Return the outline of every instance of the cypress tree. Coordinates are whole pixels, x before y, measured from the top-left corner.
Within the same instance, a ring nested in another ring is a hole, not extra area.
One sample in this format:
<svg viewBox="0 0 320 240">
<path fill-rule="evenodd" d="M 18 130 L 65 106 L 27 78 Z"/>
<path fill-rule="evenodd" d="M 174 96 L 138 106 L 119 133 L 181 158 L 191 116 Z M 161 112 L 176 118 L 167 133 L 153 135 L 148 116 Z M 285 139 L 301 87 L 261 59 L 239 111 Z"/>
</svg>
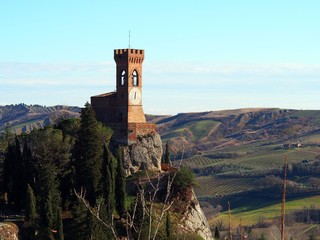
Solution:
<svg viewBox="0 0 320 240">
<path fill-rule="evenodd" d="M 81 123 L 78 140 L 76 144 L 76 160 L 75 167 L 76 165 L 77 183 L 78 187 L 84 187 L 87 193 L 86 197 L 92 207 L 96 204 L 97 195 L 99 190 L 99 184 L 101 180 L 101 173 L 102 159 L 103 149 L 102 142 L 100 138 L 99 129 L 99 125 L 95 117 L 94 111 L 92 107 L 89 103 L 86 103 L 85 108 L 81 110 Z"/>
<path fill-rule="evenodd" d="M 45 202 L 42 202 L 41 210 L 40 211 L 41 221 L 40 230 L 39 228 L 40 239 L 49 240 L 50 240 L 53 238 L 52 233 L 52 228 L 54 220 L 53 218 L 53 214 L 51 194 L 49 194 Z"/>
<path fill-rule="evenodd" d="M 26 141 L 24 143 L 22 155 L 23 160 L 24 164 L 24 180 L 25 184 L 32 184 L 34 183 L 34 179 L 35 175 L 34 174 L 34 169 L 32 161 L 32 154 L 31 150 Z"/>
<path fill-rule="evenodd" d="M 122 149 L 121 147 L 118 148 L 117 159 L 116 179 L 116 186 L 115 190 L 116 200 L 116 209 L 119 215 L 121 216 L 125 213 L 126 209 L 125 203 L 126 195 L 126 180 L 125 173 L 123 168 L 123 164 Z"/>
<path fill-rule="evenodd" d="M 108 147 L 104 146 L 104 153 L 102 170 L 103 182 L 102 184 L 103 188 L 103 196 L 105 200 L 106 211 L 111 214 L 115 208 L 115 160 L 111 152 Z"/>
<path fill-rule="evenodd" d="M 25 177 L 25 173 L 26 175 L 24 160 L 22 155 L 20 142 L 18 138 L 16 136 L 15 141 L 15 154 L 16 164 L 14 173 L 15 175 L 15 182 L 14 186 L 15 194 L 14 192 L 15 198 L 14 202 L 15 201 L 18 207 L 23 207 L 25 203 L 24 201 L 26 198 L 27 182 L 26 184 Z"/>
<path fill-rule="evenodd" d="M 28 183 L 27 188 L 27 194 L 26 205 L 25 210 L 26 220 L 31 226 L 35 226 L 36 214 L 36 201 L 33 190 Z"/>
<path fill-rule="evenodd" d="M 11 202 L 12 200 L 12 195 L 14 184 L 14 169 L 15 171 L 14 162 L 14 148 L 12 144 L 8 143 L 7 152 L 6 150 L 4 162 L 3 179 L 3 188 L 5 193 L 7 193 L 8 198 L 8 202 Z"/>
<path fill-rule="evenodd" d="M 56 229 L 57 233 L 56 234 L 56 238 L 54 239 L 59 240 L 64 240 L 63 225 L 61 213 L 61 208 L 59 207 L 57 212 L 56 219 Z"/>
<path fill-rule="evenodd" d="M 147 239 L 148 237 L 148 231 L 144 231 L 148 228 L 149 224 L 149 223 L 145 218 L 145 213 L 142 201 L 142 197 L 141 193 L 138 193 L 136 197 L 137 204 L 135 214 L 134 222 L 135 228 L 132 232 L 134 239 Z M 134 203 L 132 206 L 132 211 L 134 208 Z"/>
<path fill-rule="evenodd" d="M 26 190 L 26 185 L 24 181 L 23 182 L 24 169 L 20 143 L 18 137 L 15 137 L 14 143 L 8 145 L 7 153 L 6 153 L 4 165 L 4 189 L 8 194 L 9 198 L 9 202 L 14 202 L 17 207 L 21 207 L 23 202 L 25 198 Z"/>
<path fill-rule="evenodd" d="M 80 200 L 76 200 L 76 201 L 72 210 L 72 217 L 73 215 L 71 226 L 71 230 L 68 234 L 67 239 L 82 240 L 87 240 L 88 231 L 87 224 L 86 220 L 88 211 L 84 205 Z"/>
<path fill-rule="evenodd" d="M 164 159 L 164 163 L 167 164 L 171 164 L 170 155 L 169 144 L 167 140 L 166 145 Z"/>
<path fill-rule="evenodd" d="M 32 240 L 36 239 L 35 238 L 36 222 L 36 201 L 33 190 L 32 189 L 28 183 L 27 188 L 27 196 L 26 200 L 25 213 L 27 225 L 27 230 L 26 228 L 27 234 L 27 239 Z"/>
</svg>

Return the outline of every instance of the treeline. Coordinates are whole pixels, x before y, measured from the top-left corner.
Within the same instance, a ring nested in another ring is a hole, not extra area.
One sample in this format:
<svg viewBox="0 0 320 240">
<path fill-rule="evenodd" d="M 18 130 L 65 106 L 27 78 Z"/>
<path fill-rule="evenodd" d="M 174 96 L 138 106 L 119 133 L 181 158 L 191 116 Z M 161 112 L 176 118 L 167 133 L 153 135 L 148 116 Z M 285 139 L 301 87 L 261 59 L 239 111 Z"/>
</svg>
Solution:
<svg viewBox="0 0 320 240">
<path fill-rule="evenodd" d="M 24 214 L 25 220 L 23 227 L 20 231 L 23 239 L 107 239 L 112 239 L 112 233 L 101 224 L 75 195 L 75 192 L 85 191 L 85 198 L 91 208 L 100 205 L 100 211 L 107 222 L 113 214 L 123 216 L 126 207 L 125 176 L 122 164 L 121 148 L 112 152 L 109 147 L 112 130 L 97 122 L 91 105 L 87 103 L 82 110 L 80 119 L 64 119 L 56 126 L 51 126 L 24 135 L 12 137 L 8 131 L 1 143 L 3 165 L 2 166 L 2 209 L 18 212 Z M 63 223 L 67 223 L 65 227 L 69 229 L 63 229 Z"/>
</svg>

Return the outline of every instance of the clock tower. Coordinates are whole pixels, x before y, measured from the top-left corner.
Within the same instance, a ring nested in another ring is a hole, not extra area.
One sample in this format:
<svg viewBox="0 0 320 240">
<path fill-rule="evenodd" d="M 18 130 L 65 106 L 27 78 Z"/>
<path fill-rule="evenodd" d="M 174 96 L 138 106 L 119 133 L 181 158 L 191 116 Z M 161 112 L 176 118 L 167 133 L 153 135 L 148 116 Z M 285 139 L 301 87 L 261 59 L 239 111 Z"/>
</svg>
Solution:
<svg viewBox="0 0 320 240">
<path fill-rule="evenodd" d="M 128 110 L 126 115 L 128 123 L 139 122 L 146 122 L 145 116 L 143 112 L 142 105 L 142 65 L 144 58 L 144 50 L 130 49 L 118 49 L 114 51 L 114 59 L 116 63 L 116 77 L 117 93 L 119 93 L 119 107 L 122 106 Z"/>
<path fill-rule="evenodd" d="M 135 143 L 138 137 L 155 132 L 156 128 L 155 124 L 146 123 L 146 119 L 142 107 L 142 65 L 144 58 L 144 50 L 132 49 L 116 49 L 114 52 L 114 59 L 116 63 L 116 91 L 91 97 L 91 103 L 96 113 L 97 120 L 102 122 L 114 129 L 113 140 L 119 143 L 129 145 Z"/>
</svg>

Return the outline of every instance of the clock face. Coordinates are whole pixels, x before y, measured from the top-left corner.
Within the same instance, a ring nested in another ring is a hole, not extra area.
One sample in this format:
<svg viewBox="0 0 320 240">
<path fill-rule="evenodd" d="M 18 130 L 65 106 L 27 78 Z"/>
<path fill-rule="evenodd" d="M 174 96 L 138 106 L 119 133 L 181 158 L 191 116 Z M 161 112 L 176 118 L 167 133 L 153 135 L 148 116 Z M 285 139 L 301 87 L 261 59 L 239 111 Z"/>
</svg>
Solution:
<svg viewBox="0 0 320 240">
<path fill-rule="evenodd" d="M 141 93 L 139 89 L 138 88 L 134 88 L 130 90 L 129 95 L 129 100 L 131 104 L 136 105 L 140 103 L 141 103 Z"/>
</svg>

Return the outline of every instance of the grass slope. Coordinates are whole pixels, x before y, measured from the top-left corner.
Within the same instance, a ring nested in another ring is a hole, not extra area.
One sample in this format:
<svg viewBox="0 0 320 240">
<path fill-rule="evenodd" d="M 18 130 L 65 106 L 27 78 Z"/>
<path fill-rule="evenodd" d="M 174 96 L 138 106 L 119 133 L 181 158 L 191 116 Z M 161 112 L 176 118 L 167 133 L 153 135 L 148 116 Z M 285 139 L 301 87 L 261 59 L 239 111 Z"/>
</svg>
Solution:
<svg viewBox="0 0 320 240">
<path fill-rule="evenodd" d="M 259 217 L 264 217 L 265 221 L 270 223 L 274 221 L 278 221 L 281 216 L 281 199 L 266 202 L 264 199 L 242 199 L 240 203 L 236 202 L 239 206 L 235 208 L 232 208 L 234 202 L 230 201 L 231 207 L 231 216 L 233 224 L 238 224 L 241 217 L 242 224 L 248 226 L 253 225 L 257 223 Z M 290 213 L 301 210 L 305 207 L 309 207 L 313 204 L 318 210 L 320 207 L 320 196 L 312 196 L 303 198 L 288 200 L 286 203 L 286 213 Z M 228 223 L 228 212 L 224 211 L 214 218 L 208 219 L 210 225 L 214 225 L 216 221 L 223 221 L 224 223 Z"/>
</svg>

